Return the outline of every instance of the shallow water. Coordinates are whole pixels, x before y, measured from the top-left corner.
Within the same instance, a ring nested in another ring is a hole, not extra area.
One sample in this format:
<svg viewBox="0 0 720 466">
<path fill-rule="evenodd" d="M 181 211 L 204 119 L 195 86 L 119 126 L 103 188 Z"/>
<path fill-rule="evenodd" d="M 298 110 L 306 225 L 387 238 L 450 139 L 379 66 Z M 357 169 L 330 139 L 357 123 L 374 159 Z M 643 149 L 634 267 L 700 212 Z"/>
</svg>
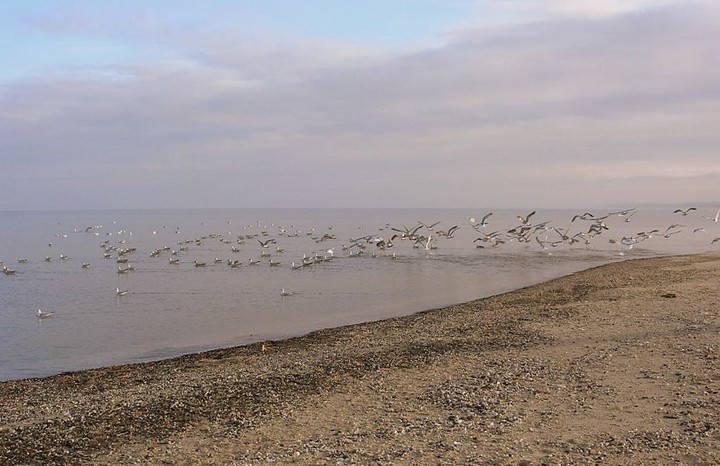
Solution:
<svg viewBox="0 0 720 466">
<path fill-rule="evenodd" d="M 711 209 L 680 219 L 671 208 L 640 210 L 628 224 L 620 216 L 606 219 L 609 228 L 589 244 L 562 245 L 544 250 L 535 242 L 521 244 L 513 241 L 496 248 L 476 249 L 478 233 L 468 224 L 468 216 L 482 217 L 488 210 L 416 209 L 212 210 L 36 212 L 0 212 L 0 260 L 16 274 L 0 276 L 0 380 L 49 375 L 65 371 L 121 363 L 153 360 L 201 350 L 297 335 L 318 329 L 406 314 L 493 295 L 615 260 L 664 254 L 681 254 L 720 249 L 709 240 L 720 235 L 720 228 L 700 215 L 715 216 Z M 363 256 L 352 257 L 341 248 L 360 236 L 373 235 L 388 239 L 396 232 L 389 228 L 414 227 L 419 220 L 428 223 L 441 222 L 434 230 L 460 226 L 453 238 L 438 237 L 437 250 L 412 249 L 410 241 L 395 240 L 393 248 L 383 251 L 370 244 Z M 672 223 L 682 223 L 681 232 L 668 238 L 654 237 L 627 251 L 607 240 L 657 228 L 663 231 Z M 538 211 L 533 221 L 551 221 L 560 231 L 586 231 L 589 223 L 570 222 L 575 211 Z M 487 230 L 510 229 L 518 224 L 516 216 L 528 212 L 495 210 Z M 335 259 L 294 270 L 289 265 L 301 263 L 303 255 L 325 255 L 332 247 Z M 117 251 L 104 259 L 104 244 L 122 248 L 136 248 L 125 265 L 116 263 Z M 177 251 L 186 239 L 187 250 L 178 252 L 179 264 L 169 265 L 170 250 L 151 258 L 152 251 L 166 246 Z M 37 320 L 37 309 L 54 313 L 53 318 Z M 312 238 L 332 233 L 337 239 L 317 242 Z M 277 241 L 264 250 L 258 241 L 273 238 Z M 227 259 L 241 260 L 241 267 L 229 268 Z M 126 274 L 116 272 L 129 264 L 136 269 Z M 542 233 L 552 241 L 560 236 L 551 231 Z M 116 288 L 129 290 L 126 296 L 116 296 Z M 702 226 L 707 232 L 692 234 L 694 228 Z M 250 258 L 263 261 L 258 265 L 247 265 Z M 193 261 L 207 262 L 207 267 L 195 267 Z M 295 293 L 283 298 L 280 288 Z M 238 245 L 238 235 L 251 237 Z M 263 251 L 271 252 L 271 257 L 259 257 Z M 269 258 L 281 263 L 270 267 Z"/>
</svg>

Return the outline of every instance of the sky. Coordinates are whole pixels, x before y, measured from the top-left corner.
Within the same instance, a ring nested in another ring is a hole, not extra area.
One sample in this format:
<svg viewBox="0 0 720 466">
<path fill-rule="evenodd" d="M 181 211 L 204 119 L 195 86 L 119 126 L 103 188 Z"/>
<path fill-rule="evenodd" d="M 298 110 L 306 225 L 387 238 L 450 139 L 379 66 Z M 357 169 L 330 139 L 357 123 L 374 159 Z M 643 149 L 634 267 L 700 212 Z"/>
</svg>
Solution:
<svg viewBox="0 0 720 466">
<path fill-rule="evenodd" d="M 720 5 L 715 0 L 371 0 L 362 2 L 271 0 L 167 0 L 0 0 L 0 210 L 293 207 L 433 208 L 437 207 L 580 208 L 658 204 L 720 203 Z"/>
</svg>

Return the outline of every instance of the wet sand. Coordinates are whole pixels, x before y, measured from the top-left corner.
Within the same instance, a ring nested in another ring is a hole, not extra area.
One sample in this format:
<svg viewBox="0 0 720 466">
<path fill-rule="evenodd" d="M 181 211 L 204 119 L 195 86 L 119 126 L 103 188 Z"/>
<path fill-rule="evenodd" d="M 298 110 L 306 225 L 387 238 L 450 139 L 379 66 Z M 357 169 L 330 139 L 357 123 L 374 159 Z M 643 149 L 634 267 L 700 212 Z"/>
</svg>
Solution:
<svg viewBox="0 0 720 466">
<path fill-rule="evenodd" d="M 320 331 L 298 338 L 190 355 L 159 362 L 103 368 L 49 377 L 0 383 L 0 464 L 425 464 L 628 464 L 720 464 L 720 253 L 637 260 L 607 265 L 503 295 L 396 319 Z"/>
</svg>

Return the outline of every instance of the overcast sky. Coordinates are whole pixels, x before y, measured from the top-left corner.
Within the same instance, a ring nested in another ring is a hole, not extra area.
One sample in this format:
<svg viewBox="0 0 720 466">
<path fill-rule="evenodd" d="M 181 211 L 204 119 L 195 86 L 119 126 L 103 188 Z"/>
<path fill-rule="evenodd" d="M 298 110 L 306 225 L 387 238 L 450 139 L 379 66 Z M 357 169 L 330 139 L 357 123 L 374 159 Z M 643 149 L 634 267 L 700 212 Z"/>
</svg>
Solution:
<svg viewBox="0 0 720 466">
<path fill-rule="evenodd" d="M 717 1 L 605 0 L 381 0 L 364 2 L 271 0 L 225 1 L 3 1 L 0 5 L 0 210 L 109 208 L 258 207 L 579 207 L 720 201 L 720 8 Z"/>
</svg>

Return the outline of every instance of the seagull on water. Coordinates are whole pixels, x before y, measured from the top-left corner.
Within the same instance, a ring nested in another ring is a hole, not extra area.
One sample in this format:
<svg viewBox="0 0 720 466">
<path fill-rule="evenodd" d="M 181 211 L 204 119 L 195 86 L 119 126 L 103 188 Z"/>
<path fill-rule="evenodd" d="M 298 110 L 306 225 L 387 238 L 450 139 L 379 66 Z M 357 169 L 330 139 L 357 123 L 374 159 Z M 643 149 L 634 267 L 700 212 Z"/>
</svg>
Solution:
<svg viewBox="0 0 720 466">
<path fill-rule="evenodd" d="M 128 289 L 122 290 L 121 290 L 118 288 L 116 288 L 116 295 L 121 296 L 122 296 L 126 295 L 129 291 Z"/>
<path fill-rule="evenodd" d="M 40 309 L 38 309 L 37 314 L 38 319 L 43 319 L 50 318 L 54 316 L 54 313 L 52 312 L 45 312 Z"/>
<path fill-rule="evenodd" d="M 280 291 L 281 296 L 291 296 L 295 295 L 295 292 L 291 291 L 288 291 L 283 288 Z"/>
</svg>

